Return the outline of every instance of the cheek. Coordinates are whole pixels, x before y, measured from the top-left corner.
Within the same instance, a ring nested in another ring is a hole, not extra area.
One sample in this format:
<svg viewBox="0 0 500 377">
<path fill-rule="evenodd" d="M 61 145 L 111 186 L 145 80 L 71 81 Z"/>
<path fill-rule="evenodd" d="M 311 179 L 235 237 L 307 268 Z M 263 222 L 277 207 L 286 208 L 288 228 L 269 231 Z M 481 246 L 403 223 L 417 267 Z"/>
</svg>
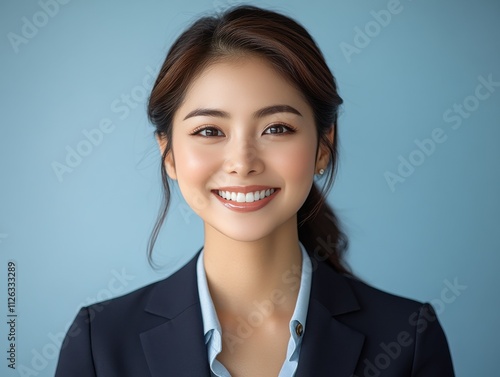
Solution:
<svg viewBox="0 0 500 377">
<path fill-rule="evenodd" d="M 179 180 L 192 182 L 201 181 L 214 172 L 220 153 L 217 153 L 217 149 L 209 145 L 202 145 L 199 143 L 194 142 L 184 135 L 179 135 L 178 139 L 174 139 L 174 152 L 176 159 L 176 170 Z"/>
<path fill-rule="evenodd" d="M 206 197 L 207 193 L 207 186 L 219 163 L 220 153 L 216 153 L 215 149 L 205 148 L 198 146 L 191 146 L 187 143 L 179 143 L 174 146 L 174 152 L 176 163 L 176 167 L 177 181 L 182 194 L 187 203 L 196 211 L 201 210 L 208 204 Z"/>
<path fill-rule="evenodd" d="M 315 161 L 315 145 L 311 142 L 301 142 L 290 146 L 280 151 L 278 147 L 276 151 L 275 156 L 273 159 L 276 163 L 276 167 L 286 178 L 288 180 L 298 183 L 306 184 L 313 177 Z"/>
</svg>

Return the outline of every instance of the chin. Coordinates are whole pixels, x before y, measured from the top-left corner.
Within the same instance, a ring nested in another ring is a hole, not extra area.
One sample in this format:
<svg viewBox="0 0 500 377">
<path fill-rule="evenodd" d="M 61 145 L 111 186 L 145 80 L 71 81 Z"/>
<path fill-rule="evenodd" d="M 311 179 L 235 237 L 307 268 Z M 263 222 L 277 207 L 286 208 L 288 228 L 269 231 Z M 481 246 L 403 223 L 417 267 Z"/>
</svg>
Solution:
<svg viewBox="0 0 500 377">
<path fill-rule="evenodd" d="M 250 230 L 246 227 L 239 229 L 235 227 L 227 228 L 229 227 L 223 227 L 219 228 L 215 228 L 220 234 L 234 241 L 243 242 L 252 242 L 257 241 L 268 236 L 273 233 L 269 228 L 263 229 L 255 229 Z"/>
<path fill-rule="evenodd" d="M 283 227 L 286 223 L 293 219 L 274 219 L 274 221 L 266 221 L 261 216 L 250 221 L 242 221 L 239 223 L 236 219 L 227 218 L 227 221 L 223 224 L 208 223 L 210 228 L 224 236 L 235 241 L 244 242 L 252 242 L 257 241 L 274 234 L 277 234 L 284 230 Z M 268 214 L 268 220 L 270 220 Z"/>
</svg>

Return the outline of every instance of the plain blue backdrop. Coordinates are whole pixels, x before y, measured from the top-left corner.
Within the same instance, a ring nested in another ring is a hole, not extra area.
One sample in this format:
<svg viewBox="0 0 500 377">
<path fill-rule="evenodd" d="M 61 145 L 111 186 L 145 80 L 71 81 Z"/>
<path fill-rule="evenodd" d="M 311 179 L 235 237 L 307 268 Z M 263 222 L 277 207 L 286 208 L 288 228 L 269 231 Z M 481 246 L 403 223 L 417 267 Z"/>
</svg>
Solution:
<svg viewBox="0 0 500 377">
<path fill-rule="evenodd" d="M 0 359 L 0 376 L 53 376 L 61 338 L 80 306 L 122 294 L 169 275 L 190 259 L 203 243 L 202 224 L 176 189 L 168 219 L 161 233 L 156 256 L 166 267 L 154 272 L 146 261 L 146 246 L 160 203 L 159 153 L 145 111 L 147 93 L 169 47 L 180 32 L 202 13 L 212 13 L 238 2 L 225 0 L 155 1 L 3 1 L 0 6 L 1 98 L 0 157 L 0 352 L 5 356 L 8 349 L 7 300 L 7 262 L 15 260 L 17 272 L 16 331 L 16 370 L 8 369 L 6 357 Z M 377 287 L 399 295 L 433 303 L 448 338 L 458 376 L 496 376 L 500 332 L 498 287 L 500 212 L 499 142 L 500 96 L 500 1 L 395 0 L 291 1 L 277 0 L 249 2 L 283 12 L 299 20 L 315 38 L 335 75 L 344 104 L 339 121 L 340 163 L 337 178 L 329 199 L 345 225 L 350 240 L 349 261 L 355 273 Z"/>
</svg>

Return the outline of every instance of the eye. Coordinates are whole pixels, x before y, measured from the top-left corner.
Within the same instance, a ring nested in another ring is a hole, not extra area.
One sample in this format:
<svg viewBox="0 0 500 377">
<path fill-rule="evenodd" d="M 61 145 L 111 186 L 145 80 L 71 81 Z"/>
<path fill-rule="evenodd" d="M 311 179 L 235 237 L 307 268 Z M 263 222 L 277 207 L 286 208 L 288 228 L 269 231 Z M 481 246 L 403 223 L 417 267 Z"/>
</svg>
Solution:
<svg viewBox="0 0 500 377">
<path fill-rule="evenodd" d="M 215 127 L 208 126 L 206 127 L 197 128 L 191 135 L 198 135 L 198 134 L 203 137 L 222 136 L 223 136 L 223 133 L 219 129 Z"/>
<path fill-rule="evenodd" d="M 281 124 L 274 124 L 269 127 L 268 127 L 264 133 L 267 134 L 279 134 L 294 133 L 296 130 L 292 127 L 287 125 Z"/>
</svg>

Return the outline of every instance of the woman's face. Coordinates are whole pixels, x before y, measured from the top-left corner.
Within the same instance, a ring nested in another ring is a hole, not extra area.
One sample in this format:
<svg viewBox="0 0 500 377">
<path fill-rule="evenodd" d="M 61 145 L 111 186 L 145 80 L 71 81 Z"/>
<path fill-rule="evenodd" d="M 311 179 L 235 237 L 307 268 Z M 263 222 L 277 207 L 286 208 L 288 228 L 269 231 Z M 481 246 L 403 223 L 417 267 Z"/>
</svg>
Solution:
<svg viewBox="0 0 500 377">
<path fill-rule="evenodd" d="M 168 175 L 177 181 L 182 194 L 188 204 L 205 222 L 205 231 L 213 231 L 236 240 L 251 241 L 260 239 L 285 226 L 296 226 L 296 214 L 304 202 L 311 188 L 315 171 L 326 166 L 329 158 L 325 148 L 320 147 L 316 156 L 317 139 L 312 110 L 299 91 L 282 78 L 264 59 L 254 56 L 247 56 L 238 59 L 230 58 L 210 65 L 190 84 L 183 103 L 174 115 L 172 135 L 172 149 L 165 162 Z M 165 147 L 165 140 L 160 140 L 160 146 Z"/>
</svg>

